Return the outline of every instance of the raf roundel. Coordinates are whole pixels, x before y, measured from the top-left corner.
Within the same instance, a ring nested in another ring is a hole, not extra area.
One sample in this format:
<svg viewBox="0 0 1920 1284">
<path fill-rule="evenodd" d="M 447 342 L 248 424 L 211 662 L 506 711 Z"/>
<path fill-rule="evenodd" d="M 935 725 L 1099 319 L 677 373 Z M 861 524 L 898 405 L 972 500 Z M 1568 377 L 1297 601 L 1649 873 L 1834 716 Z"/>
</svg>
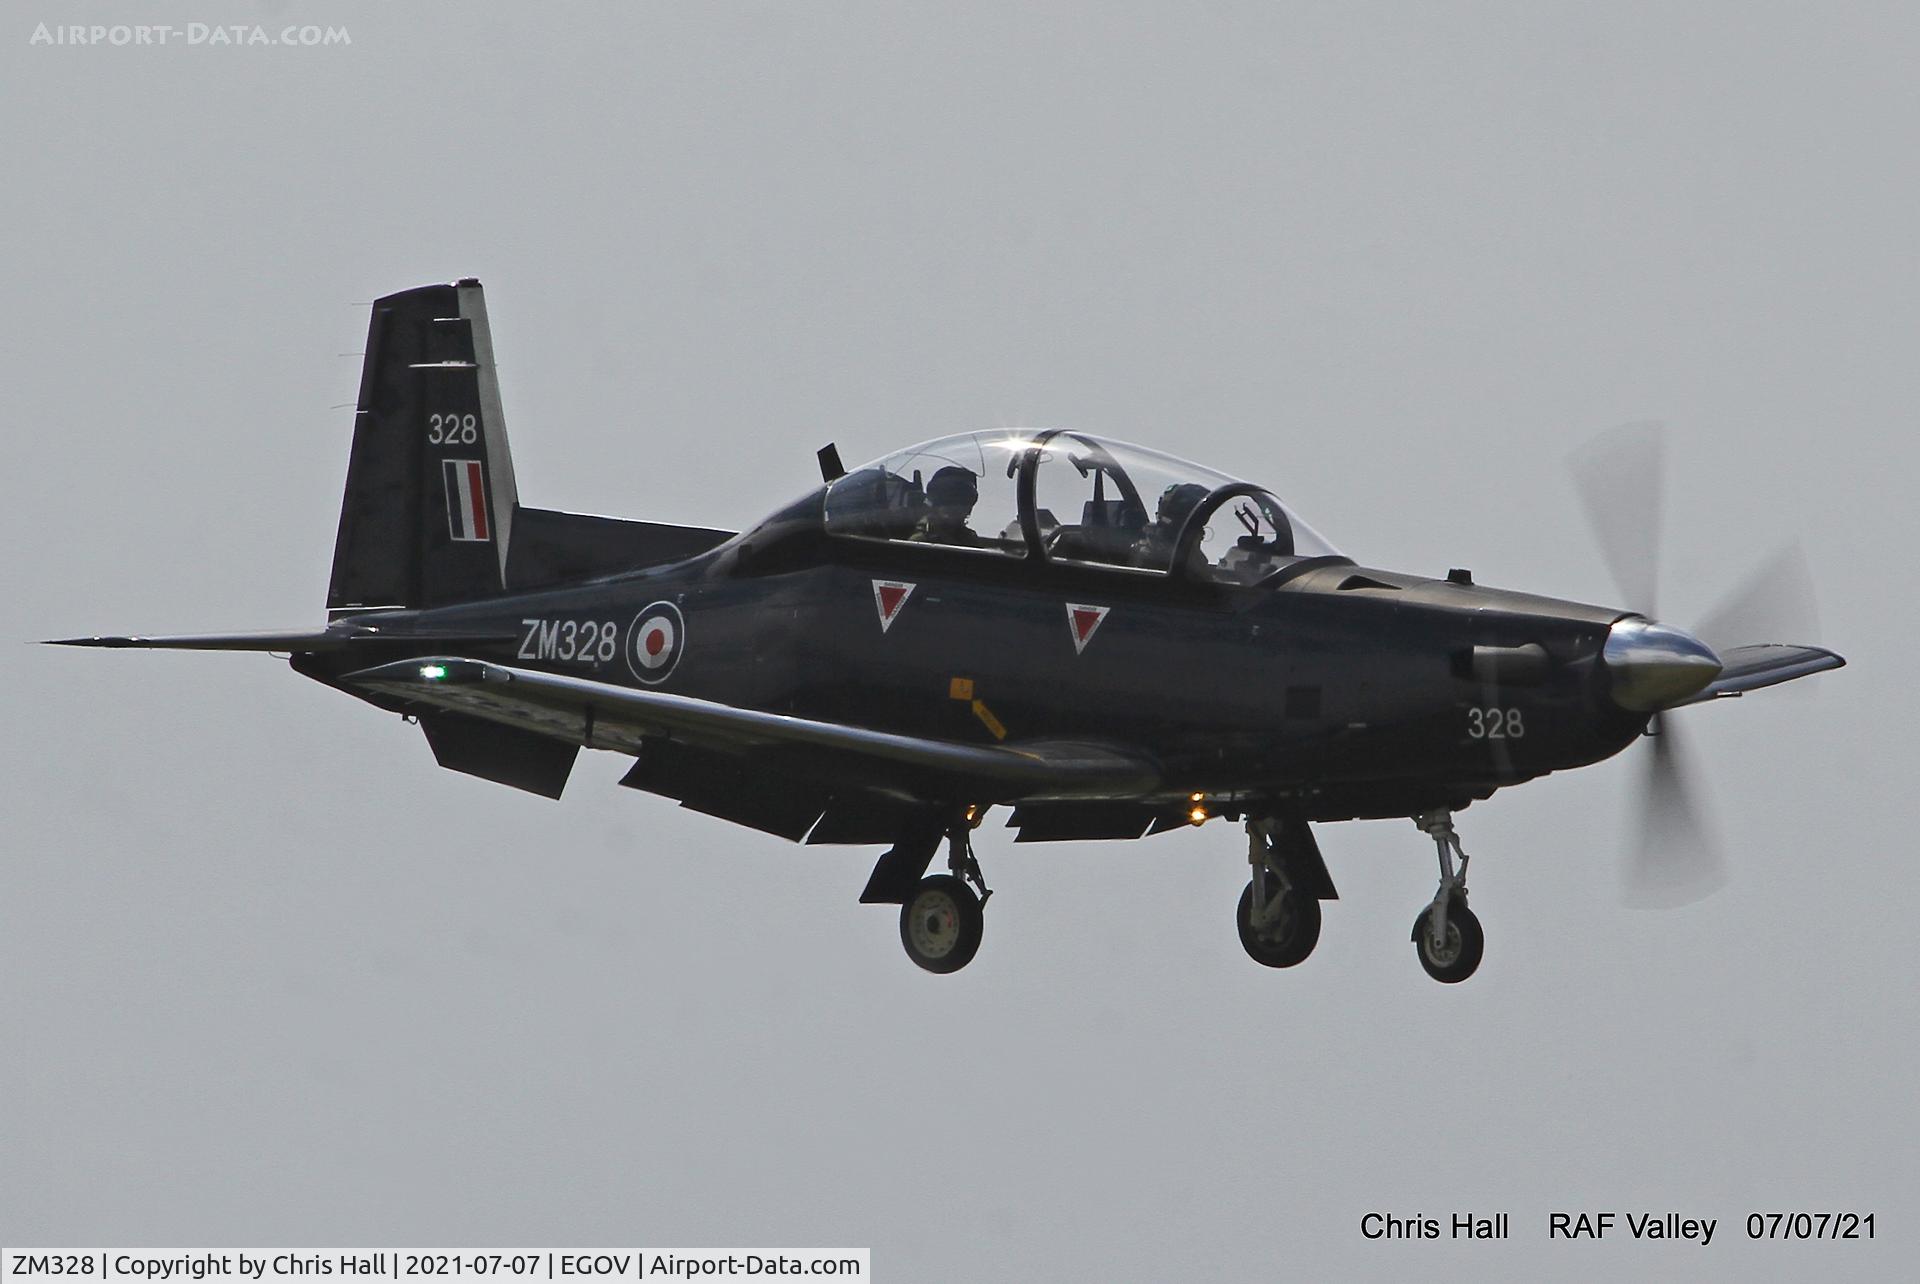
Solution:
<svg viewBox="0 0 1920 1284">
<path fill-rule="evenodd" d="M 657 684 L 665 680 L 675 668 L 685 648 L 685 626 L 680 611 L 670 602 L 660 601 L 648 605 L 639 612 L 628 632 L 625 651 L 629 668 L 638 680 L 647 684 Z"/>
</svg>

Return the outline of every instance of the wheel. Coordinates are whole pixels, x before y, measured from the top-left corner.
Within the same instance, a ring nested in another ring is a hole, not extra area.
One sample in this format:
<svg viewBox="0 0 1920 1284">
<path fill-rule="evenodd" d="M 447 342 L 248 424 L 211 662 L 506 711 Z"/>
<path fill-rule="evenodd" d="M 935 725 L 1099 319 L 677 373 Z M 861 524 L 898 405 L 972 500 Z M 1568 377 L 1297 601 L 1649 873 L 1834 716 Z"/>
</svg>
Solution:
<svg viewBox="0 0 1920 1284">
<path fill-rule="evenodd" d="M 1434 942 L 1431 931 L 1430 907 L 1423 909 L 1413 926 L 1412 936 L 1421 965 L 1432 978 L 1446 984 L 1456 984 L 1473 975 L 1480 963 L 1484 952 L 1484 935 L 1477 918 L 1462 900 L 1455 899 L 1448 906 L 1445 942 Z"/>
<path fill-rule="evenodd" d="M 973 959 L 981 943 L 984 922 L 981 903 L 963 880 L 950 874 L 933 876 L 921 880 L 901 908 L 900 933 L 904 949 L 915 964 L 928 971 L 943 974 L 958 971 Z"/>
<path fill-rule="evenodd" d="M 1284 894 L 1275 917 L 1263 929 L 1255 930 L 1251 917 L 1253 886 L 1251 880 L 1243 891 L 1237 910 L 1237 921 L 1241 943 L 1249 956 L 1265 966 L 1277 968 L 1291 967 L 1305 960 L 1316 947 L 1322 924 L 1321 902 L 1296 888 Z"/>
</svg>

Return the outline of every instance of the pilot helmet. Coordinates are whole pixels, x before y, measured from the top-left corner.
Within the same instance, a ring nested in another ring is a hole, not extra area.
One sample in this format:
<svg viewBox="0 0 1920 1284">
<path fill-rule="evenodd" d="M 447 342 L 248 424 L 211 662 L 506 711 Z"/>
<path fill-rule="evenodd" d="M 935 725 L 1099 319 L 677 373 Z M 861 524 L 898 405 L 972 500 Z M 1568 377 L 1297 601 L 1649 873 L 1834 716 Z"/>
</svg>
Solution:
<svg viewBox="0 0 1920 1284">
<path fill-rule="evenodd" d="M 1157 508 L 1157 519 L 1162 526 L 1178 526 L 1209 494 L 1208 488 L 1198 483 L 1187 482 L 1168 486 L 1159 497 Z"/>
<path fill-rule="evenodd" d="M 972 507 L 978 499 L 978 486 L 975 474 L 962 466 L 950 465 L 935 471 L 926 484 L 926 497 L 933 507 Z"/>
</svg>

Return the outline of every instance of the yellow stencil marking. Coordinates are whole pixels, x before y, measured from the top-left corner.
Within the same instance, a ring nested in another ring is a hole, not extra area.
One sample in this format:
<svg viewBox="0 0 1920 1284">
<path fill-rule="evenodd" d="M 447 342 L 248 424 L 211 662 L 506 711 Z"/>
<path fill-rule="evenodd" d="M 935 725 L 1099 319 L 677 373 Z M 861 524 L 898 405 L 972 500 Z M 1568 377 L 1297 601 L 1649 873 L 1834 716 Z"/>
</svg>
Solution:
<svg viewBox="0 0 1920 1284">
<path fill-rule="evenodd" d="M 972 679 L 955 677 L 950 680 L 949 695 L 952 700 L 969 702 L 973 713 L 997 739 L 1005 739 L 1007 732 L 1005 727 L 984 703 L 974 696 L 975 685 Z"/>
<path fill-rule="evenodd" d="M 971 704 L 973 713 L 997 739 L 1004 740 L 1007 732 L 1004 726 L 982 701 L 974 699 Z"/>
</svg>

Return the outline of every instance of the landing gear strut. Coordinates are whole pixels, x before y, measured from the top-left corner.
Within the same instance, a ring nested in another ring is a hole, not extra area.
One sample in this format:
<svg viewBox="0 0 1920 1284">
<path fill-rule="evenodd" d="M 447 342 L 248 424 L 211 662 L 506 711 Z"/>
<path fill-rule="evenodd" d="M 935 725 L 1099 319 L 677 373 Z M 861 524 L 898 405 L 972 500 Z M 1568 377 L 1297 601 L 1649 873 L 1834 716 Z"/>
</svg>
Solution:
<svg viewBox="0 0 1920 1284">
<path fill-rule="evenodd" d="M 1251 958 L 1265 966 L 1277 968 L 1291 967 L 1307 959 L 1317 943 L 1322 925 L 1320 900 L 1300 860 L 1286 860 L 1275 837 L 1276 823 L 1268 819 L 1248 820 L 1247 827 L 1252 876 L 1239 901 L 1236 915 L 1241 944 Z"/>
<path fill-rule="evenodd" d="M 1484 952 L 1484 936 L 1479 922 L 1467 904 L 1466 874 L 1470 858 L 1462 849 L 1448 809 L 1438 809 L 1415 817 L 1415 823 L 1435 841 L 1440 871 L 1439 886 L 1431 903 L 1416 917 L 1411 934 L 1421 965 L 1432 978 L 1448 985 L 1464 981 L 1476 971 Z"/>
<path fill-rule="evenodd" d="M 960 970 L 975 957 L 983 937 L 983 906 L 991 896 L 970 845 L 971 820 L 963 817 L 947 831 L 949 873 L 922 878 L 904 898 L 900 918 L 900 933 L 903 946 L 914 963 L 927 971 L 944 974 Z"/>
</svg>

